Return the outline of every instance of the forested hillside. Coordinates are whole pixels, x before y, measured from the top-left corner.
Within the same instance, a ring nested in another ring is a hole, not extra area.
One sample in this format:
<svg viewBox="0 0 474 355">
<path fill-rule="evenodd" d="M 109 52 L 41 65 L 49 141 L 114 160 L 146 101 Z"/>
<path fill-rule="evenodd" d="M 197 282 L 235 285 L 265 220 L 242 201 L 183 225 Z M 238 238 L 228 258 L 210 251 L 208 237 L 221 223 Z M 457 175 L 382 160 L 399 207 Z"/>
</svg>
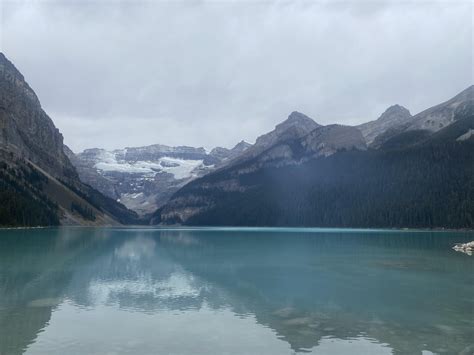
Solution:
<svg viewBox="0 0 474 355">
<path fill-rule="evenodd" d="M 0 162 L 0 225 L 5 226 L 27 226 L 50 225 L 59 225 L 58 210 L 57 205 L 47 198 L 42 191 L 42 185 L 46 182 L 43 176 L 27 165 L 21 168 L 15 168 L 10 166 L 4 162 Z"/>
<path fill-rule="evenodd" d="M 198 207 L 202 209 L 185 221 L 168 219 L 162 222 L 196 225 L 284 226 L 353 227 L 474 228 L 474 138 L 456 139 L 463 132 L 474 127 L 474 116 L 468 116 L 458 120 L 456 124 L 429 137 L 421 131 L 408 133 L 413 136 L 407 139 L 406 134 L 394 137 L 380 149 L 341 151 L 328 157 L 320 157 L 303 164 L 280 167 L 267 167 L 245 174 L 235 174 L 230 170 L 207 176 L 200 180 L 190 184 L 176 194 L 174 200 L 186 199 L 197 203 L 188 205 L 189 210 Z M 240 189 L 234 191 L 209 187 L 234 178 Z"/>
</svg>

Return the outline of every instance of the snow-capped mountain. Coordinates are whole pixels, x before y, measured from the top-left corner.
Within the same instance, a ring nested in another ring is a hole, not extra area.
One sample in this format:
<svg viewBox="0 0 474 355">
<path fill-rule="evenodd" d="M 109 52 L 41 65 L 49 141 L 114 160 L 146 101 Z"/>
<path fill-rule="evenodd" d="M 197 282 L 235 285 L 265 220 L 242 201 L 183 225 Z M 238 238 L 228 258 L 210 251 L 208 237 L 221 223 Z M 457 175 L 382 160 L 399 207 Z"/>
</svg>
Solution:
<svg viewBox="0 0 474 355">
<path fill-rule="evenodd" d="M 243 141 L 231 149 L 219 147 L 212 149 L 209 153 L 203 148 L 197 148 L 185 146 L 172 147 L 158 144 L 144 147 L 129 147 L 111 151 L 97 148 L 87 149 L 76 155 L 75 159 L 71 159 L 78 170 L 81 180 L 120 202 L 141 214 L 145 214 L 153 212 L 167 201 L 175 191 L 195 178 L 200 177 L 220 166 L 242 153 L 251 145 Z"/>
</svg>

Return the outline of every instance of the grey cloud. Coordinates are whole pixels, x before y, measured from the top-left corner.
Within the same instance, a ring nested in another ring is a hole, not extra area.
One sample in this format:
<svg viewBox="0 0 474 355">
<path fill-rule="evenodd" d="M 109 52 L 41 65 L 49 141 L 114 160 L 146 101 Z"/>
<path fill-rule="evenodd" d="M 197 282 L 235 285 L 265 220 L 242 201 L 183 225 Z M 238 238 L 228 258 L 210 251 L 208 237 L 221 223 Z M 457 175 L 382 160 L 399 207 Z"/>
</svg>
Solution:
<svg viewBox="0 0 474 355">
<path fill-rule="evenodd" d="M 158 143 L 212 147 L 217 145 L 230 146 L 242 139 L 251 141 L 286 117 L 293 109 L 303 112 L 324 124 L 335 122 L 353 124 L 376 118 L 388 106 L 398 102 L 415 113 L 455 94 L 473 83 L 472 31 L 472 2 L 380 2 L 281 2 L 263 1 L 225 2 L 195 1 L 161 2 L 78 1 L 22 2 L 2 2 L 1 49 L 23 73 L 40 98 L 44 107 L 65 136 L 65 140 L 75 151 L 94 146 L 113 148 Z"/>
</svg>

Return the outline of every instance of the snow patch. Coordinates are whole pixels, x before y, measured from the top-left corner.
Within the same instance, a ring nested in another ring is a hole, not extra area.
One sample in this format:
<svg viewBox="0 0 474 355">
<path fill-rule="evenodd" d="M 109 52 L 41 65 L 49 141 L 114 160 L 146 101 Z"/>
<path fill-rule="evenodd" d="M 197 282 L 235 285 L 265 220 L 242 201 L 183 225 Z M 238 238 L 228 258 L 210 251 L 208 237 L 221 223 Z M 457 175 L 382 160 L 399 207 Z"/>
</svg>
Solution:
<svg viewBox="0 0 474 355">
<path fill-rule="evenodd" d="M 181 179 L 198 176 L 192 171 L 203 164 L 203 160 L 187 160 L 165 157 L 160 159 L 160 161 L 164 161 L 166 166 L 161 166 L 161 170 L 170 173 L 174 175 L 175 179 Z M 176 166 L 170 166 L 174 164 Z"/>
<path fill-rule="evenodd" d="M 116 154 L 104 151 L 101 155 L 97 157 L 98 162 L 93 166 L 97 169 L 103 172 L 118 172 L 132 174 L 141 174 L 151 178 L 158 172 L 165 172 L 173 174 L 175 179 L 183 179 L 197 176 L 197 173 L 193 171 L 199 167 L 203 166 L 203 160 L 188 160 L 169 157 L 163 157 L 154 162 L 148 161 L 127 162 L 123 160 L 118 160 Z"/>
</svg>

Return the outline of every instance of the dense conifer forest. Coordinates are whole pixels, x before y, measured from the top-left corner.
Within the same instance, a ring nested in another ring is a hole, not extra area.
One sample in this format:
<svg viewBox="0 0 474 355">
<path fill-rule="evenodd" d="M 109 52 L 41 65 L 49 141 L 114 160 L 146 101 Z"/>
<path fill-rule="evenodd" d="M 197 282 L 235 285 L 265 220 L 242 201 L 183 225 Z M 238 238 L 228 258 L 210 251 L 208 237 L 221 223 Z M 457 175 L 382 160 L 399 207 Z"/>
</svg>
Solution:
<svg viewBox="0 0 474 355">
<path fill-rule="evenodd" d="M 57 206 L 46 197 L 42 192 L 42 185 L 46 182 L 44 177 L 35 170 L 28 166 L 20 167 L 13 167 L 3 162 L 0 162 L 0 225 L 13 227 L 18 226 L 38 226 L 59 225 L 58 210 Z"/>
</svg>

